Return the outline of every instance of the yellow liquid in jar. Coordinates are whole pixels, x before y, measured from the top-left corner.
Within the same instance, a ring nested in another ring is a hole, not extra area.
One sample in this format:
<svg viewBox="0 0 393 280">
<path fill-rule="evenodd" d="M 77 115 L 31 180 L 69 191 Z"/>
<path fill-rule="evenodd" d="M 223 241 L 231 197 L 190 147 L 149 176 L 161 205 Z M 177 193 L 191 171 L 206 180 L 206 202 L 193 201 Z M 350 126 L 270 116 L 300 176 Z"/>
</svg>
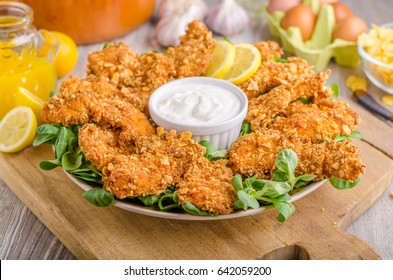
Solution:
<svg viewBox="0 0 393 280">
<path fill-rule="evenodd" d="M 27 54 L 17 55 L 9 49 L 2 49 L 2 46 L 0 42 L 0 121 L 8 111 L 15 107 L 15 99 L 16 93 L 19 87 L 24 87 L 44 101 L 45 101 L 49 98 L 50 92 L 56 88 L 57 80 L 56 70 L 54 64 L 50 62 L 45 58 L 36 57 L 35 54 Z"/>
</svg>

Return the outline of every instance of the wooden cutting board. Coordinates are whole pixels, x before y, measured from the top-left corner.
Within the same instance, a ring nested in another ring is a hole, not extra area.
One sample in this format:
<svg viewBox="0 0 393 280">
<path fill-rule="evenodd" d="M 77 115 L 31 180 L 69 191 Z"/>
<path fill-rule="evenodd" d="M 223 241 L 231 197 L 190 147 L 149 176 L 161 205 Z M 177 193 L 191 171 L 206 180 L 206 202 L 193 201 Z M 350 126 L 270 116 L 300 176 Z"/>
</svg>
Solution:
<svg viewBox="0 0 393 280">
<path fill-rule="evenodd" d="M 380 259 L 378 253 L 365 242 L 345 232 L 345 228 L 368 208 L 389 186 L 393 178 L 393 161 L 370 145 L 362 141 L 355 141 L 361 151 L 361 156 L 367 166 L 367 170 L 360 184 L 353 189 L 341 191 L 333 188 L 327 183 L 309 195 L 295 202 L 296 212 L 288 221 L 282 224 L 276 221 L 277 210 L 272 210 L 253 216 L 227 220 L 207 221 L 188 221 L 168 220 L 135 214 L 115 207 L 107 208 L 99 208 L 90 204 L 82 198 L 83 191 L 76 185 L 59 169 L 49 172 L 40 170 L 38 165 L 41 160 L 53 158 L 51 148 L 47 146 L 26 149 L 18 154 L 9 155 L 0 153 L 0 175 L 9 187 L 28 207 L 64 244 L 78 259 Z"/>
</svg>

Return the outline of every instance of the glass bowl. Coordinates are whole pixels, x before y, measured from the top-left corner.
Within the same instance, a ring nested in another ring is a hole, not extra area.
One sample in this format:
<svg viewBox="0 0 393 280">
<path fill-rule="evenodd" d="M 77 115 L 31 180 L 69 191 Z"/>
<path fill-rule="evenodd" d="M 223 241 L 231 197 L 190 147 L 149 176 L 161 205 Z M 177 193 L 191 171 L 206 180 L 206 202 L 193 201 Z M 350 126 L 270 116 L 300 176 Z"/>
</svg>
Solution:
<svg viewBox="0 0 393 280">
<path fill-rule="evenodd" d="M 367 77 L 374 85 L 388 93 L 393 95 L 393 66 L 380 61 L 374 58 L 366 52 L 362 45 L 358 43 L 358 52 L 361 58 L 363 71 L 364 71 Z M 384 27 L 393 28 L 393 23 L 388 23 L 390 24 L 384 24 L 379 27 Z"/>
</svg>

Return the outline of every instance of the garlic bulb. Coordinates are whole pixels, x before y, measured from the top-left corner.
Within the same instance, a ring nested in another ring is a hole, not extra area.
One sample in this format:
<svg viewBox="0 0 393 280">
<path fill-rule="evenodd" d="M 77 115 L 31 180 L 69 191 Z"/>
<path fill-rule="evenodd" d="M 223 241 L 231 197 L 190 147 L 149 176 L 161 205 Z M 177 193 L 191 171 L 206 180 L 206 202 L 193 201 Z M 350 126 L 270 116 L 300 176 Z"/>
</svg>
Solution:
<svg viewBox="0 0 393 280">
<path fill-rule="evenodd" d="M 185 0 L 181 1 L 177 0 L 162 0 L 158 14 L 160 18 L 156 26 L 156 37 L 159 44 L 165 47 L 174 46 L 179 43 L 178 37 L 185 34 L 188 24 L 189 23 L 194 20 L 197 19 L 203 20 L 206 14 L 207 8 L 206 3 L 202 0 Z"/>
<path fill-rule="evenodd" d="M 249 24 L 250 18 L 248 12 L 240 5 L 234 0 L 223 0 L 222 2 L 211 9 L 208 13 L 206 17 L 206 24 L 209 29 L 218 34 L 225 36 L 230 36 L 240 32 Z"/>
<path fill-rule="evenodd" d="M 171 17 L 167 16 L 160 19 L 156 26 L 156 37 L 160 45 L 165 47 L 174 46 L 178 45 L 179 43 L 178 37 L 184 35 L 187 28 L 188 23 L 192 21 L 192 18 L 187 17 L 175 14 Z"/>
<path fill-rule="evenodd" d="M 175 0 L 163 0 L 159 7 L 158 13 L 158 17 L 161 18 L 168 16 L 171 16 L 175 14 L 186 14 L 190 17 L 194 19 L 198 19 L 203 20 L 206 15 L 207 7 L 206 3 L 202 0 L 181 0 L 183 1 Z"/>
</svg>

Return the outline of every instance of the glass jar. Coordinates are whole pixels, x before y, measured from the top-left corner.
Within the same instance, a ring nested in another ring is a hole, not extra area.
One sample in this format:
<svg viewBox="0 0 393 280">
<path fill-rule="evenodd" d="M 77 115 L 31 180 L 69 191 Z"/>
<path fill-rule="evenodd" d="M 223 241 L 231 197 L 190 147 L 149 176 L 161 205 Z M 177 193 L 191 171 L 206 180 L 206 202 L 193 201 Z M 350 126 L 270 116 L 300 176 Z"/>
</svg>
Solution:
<svg viewBox="0 0 393 280">
<path fill-rule="evenodd" d="M 24 98 L 18 96 L 20 93 L 19 87 L 23 87 L 37 97 L 43 102 L 49 98 L 50 92 L 56 88 L 57 81 L 56 70 L 53 62 L 59 46 L 59 42 L 50 32 L 43 30 L 37 31 L 33 25 L 33 10 L 28 6 L 22 3 L 7 1 L 0 1 L 0 121 L 9 110 L 18 105 L 22 105 L 17 101 Z"/>
</svg>

